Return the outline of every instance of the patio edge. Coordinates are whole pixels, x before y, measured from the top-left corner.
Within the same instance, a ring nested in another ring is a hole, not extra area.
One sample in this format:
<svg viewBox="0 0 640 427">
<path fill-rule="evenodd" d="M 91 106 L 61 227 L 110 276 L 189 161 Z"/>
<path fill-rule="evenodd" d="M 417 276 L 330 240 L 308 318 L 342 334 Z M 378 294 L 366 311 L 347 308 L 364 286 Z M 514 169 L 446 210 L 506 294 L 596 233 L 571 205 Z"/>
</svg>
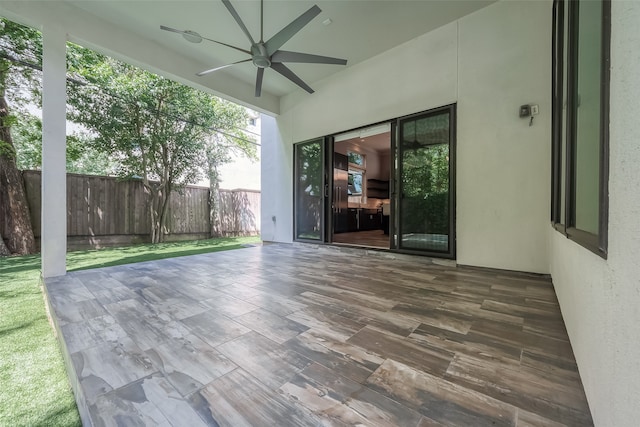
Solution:
<svg viewBox="0 0 640 427">
<path fill-rule="evenodd" d="M 59 324 L 54 308 L 51 304 L 48 289 L 46 283 L 46 279 L 40 275 L 40 285 L 42 288 L 47 316 L 52 327 L 62 355 L 67 375 L 74 397 L 83 427 L 92 427 L 94 426 L 86 400 L 76 372 L 74 367 Z"/>
</svg>

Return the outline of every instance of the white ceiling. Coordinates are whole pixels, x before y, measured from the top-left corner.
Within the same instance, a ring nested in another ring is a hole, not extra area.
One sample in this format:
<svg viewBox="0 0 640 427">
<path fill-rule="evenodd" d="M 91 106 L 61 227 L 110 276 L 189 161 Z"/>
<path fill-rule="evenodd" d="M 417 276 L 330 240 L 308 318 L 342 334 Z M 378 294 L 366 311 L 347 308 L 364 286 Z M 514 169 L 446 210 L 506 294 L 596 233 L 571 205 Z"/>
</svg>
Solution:
<svg viewBox="0 0 640 427">
<path fill-rule="evenodd" d="M 199 32 L 203 36 L 249 50 L 249 42 L 220 0 L 60 0 L 46 2 L 22 2 L 0 1 L 0 14 L 4 7 L 18 14 L 31 14 L 34 19 L 46 20 L 52 13 L 44 13 L 41 5 L 41 11 L 30 11 L 26 4 L 45 4 L 49 8 L 71 6 L 64 9 L 65 25 L 72 25 L 75 14 L 86 23 L 89 16 L 119 34 L 115 38 L 130 34 L 166 53 L 167 58 L 176 57 L 171 72 L 191 81 L 197 86 L 211 87 L 213 91 L 224 95 L 219 85 L 220 81 L 231 82 L 228 97 L 251 104 L 256 71 L 255 65 L 248 63 L 239 65 L 202 77 L 196 77 L 193 72 L 194 64 L 205 69 L 248 58 L 243 53 L 204 40 L 201 44 L 189 43 L 178 34 L 160 31 L 160 25 Z M 420 0 L 330 0 L 266 0 L 264 6 L 264 35 L 265 41 L 316 3 L 323 12 L 284 45 L 282 49 L 348 59 L 347 68 L 488 5 L 496 0 L 448 0 L 442 1 Z M 290 64 L 290 68 L 312 87 L 314 83 L 344 69 L 344 65 Z M 259 39 L 260 13 L 260 2 L 253 0 L 230 0 L 255 39 Z M 276 98 L 301 89 L 272 70 L 266 70 L 263 86 L 263 96 Z M 184 73 L 174 72 L 184 63 Z M 328 17 L 333 21 L 330 25 L 322 25 Z M 158 64 L 152 64 L 149 68 L 157 70 Z M 83 39 L 92 40 L 85 33 Z M 97 38 L 93 46 L 100 45 Z M 108 45 L 104 50 L 115 49 Z"/>
<path fill-rule="evenodd" d="M 380 134 L 367 136 L 362 138 L 356 138 L 344 141 L 344 142 L 363 147 L 370 150 L 375 151 L 380 154 L 385 154 L 390 152 L 391 146 L 391 137 L 390 132 L 385 132 Z"/>
<path fill-rule="evenodd" d="M 390 123 L 383 123 L 380 124 L 354 130 L 339 134 L 335 136 L 335 145 L 344 144 L 342 143 L 349 145 L 362 146 L 372 151 L 375 151 L 381 154 L 389 153 L 391 146 L 391 140 Z"/>
</svg>

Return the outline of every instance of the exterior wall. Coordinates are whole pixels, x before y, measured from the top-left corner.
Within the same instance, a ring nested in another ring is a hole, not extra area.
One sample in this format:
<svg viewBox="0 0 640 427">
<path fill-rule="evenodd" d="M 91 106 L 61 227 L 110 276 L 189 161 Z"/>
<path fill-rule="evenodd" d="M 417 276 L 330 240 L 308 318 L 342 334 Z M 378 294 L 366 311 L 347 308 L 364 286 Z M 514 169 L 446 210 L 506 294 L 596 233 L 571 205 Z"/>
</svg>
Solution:
<svg viewBox="0 0 640 427">
<path fill-rule="evenodd" d="M 552 277 L 595 423 L 599 426 L 637 426 L 640 418 L 640 358 L 640 263 L 640 168 L 640 120 L 640 78 L 639 30 L 640 3 L 631 1 L 612 1 L 610 135 L 609 220 L 608 259 L 604 260 L 565 238 L 558 232 L 550 230 L 550 260 Z"/>
<path fill-rule="evenodd" d="M 458 263 L 478 266 L 543 273 L 548 273 L 547 238 L 550 204 L 551 33 L 552 15 L 551 2 L 524 2 L 502 1 L 462 19 L 460 23 L 459 46 L 457 178 L 457 225 Z M 540 112 L 530 128 L 529 120 L 518 118 L 518 106 L 529 103 L 539 104 Z"/>
<path fill-rule="evenodd" d="M 291 139 L 284 133 L 285 127 L 277 125 L 275 118 L 263 114 L 261 118 L 261 170 L 262 184 L 261 217 L 261 240 L 271 242 L 291 242 L 293 233 L 293 146 L 289 143 L 285 144 L 284 141 Z"/>
<path fill-rule="evenodd" d="M 328 79 L 314 84 L 317 93 L 310 96 L 299 91 L 282 99 L 281 114 L 273 124 L 272 138 L 268 138 L 263 125 L 263 154 L 270 158 L 263 162 L 263 239 L 289 242 L 292 238 L 292 144 L 306 140 L 453 103 L 458 102 L 457 225 L 458 263 L 463 264 L 548 273 L 547 250 L 550 174 L 550 89 L 551 1 L 518 2 L 502 1 L 490 6 L 345 70 Z M 527 120 L 518 119 L 518 107 L 525 103 L 539 103 L 541 113 L 530 128 Z M 271 212 L 279 211 L 277 232 L 269 233 Z M 287 205 L 274 206 L 275 200 L 281 201 Z M 287 224 L 283 231 L 281 219 Z"/>
</svg>

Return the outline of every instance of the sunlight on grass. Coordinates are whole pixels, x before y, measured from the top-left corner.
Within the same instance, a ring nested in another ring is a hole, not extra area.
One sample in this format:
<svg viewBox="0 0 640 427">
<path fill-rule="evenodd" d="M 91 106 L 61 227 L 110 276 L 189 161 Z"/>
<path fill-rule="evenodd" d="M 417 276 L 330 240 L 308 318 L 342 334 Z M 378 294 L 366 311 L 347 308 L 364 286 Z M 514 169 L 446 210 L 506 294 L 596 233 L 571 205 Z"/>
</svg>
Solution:
<svg viewBox="0 0 640 427">
<path fill-rule="evenodd" d="M 64 367 L 61 353 L 46 316 L 45 306 L 40 286 L 40 255 L 18 257 L 0 258 L 0 426 L 80 426 L 80 420 Z M 170 243 L 140 245 L 123 248 L 71 252 L 67 254 L 67 266 L 69 271 L 109 266 L 234 249 L 261 242 L 258 237 L 242 237 Z"/>
<path fill-rule="evenodd" d="M 174 257 L 200 254 L 225 250 L 238 249 L 248 245 L 260 243 L 260 237 L 239 237 L 237 238 L 226 238 L 179 242 L 137 245 L 135 246 L 71 252 L 67 254 L 67 267 L 69 271 L 111 266 L 169 258 Z"/>
</svg>

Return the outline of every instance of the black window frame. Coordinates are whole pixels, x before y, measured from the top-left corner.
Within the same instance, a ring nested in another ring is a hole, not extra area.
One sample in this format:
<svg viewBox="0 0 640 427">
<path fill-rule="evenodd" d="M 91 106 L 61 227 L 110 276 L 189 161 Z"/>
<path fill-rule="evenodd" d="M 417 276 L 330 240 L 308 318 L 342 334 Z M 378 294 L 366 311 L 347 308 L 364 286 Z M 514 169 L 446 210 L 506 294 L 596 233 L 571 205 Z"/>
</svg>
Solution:
<svg viewBox="0 0 640 427">
<path fill-rule="evenodd" d="M 552 85 L 552 179 L 551 221 L 555 229 L 562 233 L 568 238 L 606 259 L 608 246 L 608 188 L 609 166 L 609 111 L 611 4 L 610 0 L 600 0 L 602 5 L 601 64 L 600 85 L 600 130 L 599 153 L 599 206 L 598 233 L 594 234 L 575 227 L 576 208 L 575 203 L 576 138 L 577 94 L 578 24 L 579 0 L 554 0 L 553 6 Z M 564 74 L 565 61 L 567 67 L 566 118 L 563 114 L 564 92 Z M 566 53 L 564 48 L 565 33 L 568 38 Z M 566 120 L 566 135 L 562 134 L 564 120 Z M 565 10 L 568 14 L 567 27 L 565 28 Z M 562 196 L 564 174 L 564 201 Z M 563 136 L 566 136 L 565 147 L 563 145 Z M 563 160 L 563 147 L 566 155 Z M 564 205 L 564 215 L 561 214 Z"/>
<path fill-rule="evenodd" d="M 298 242 L 305 242 L 319 244 L 325 243 L 327 223 L 326 224 L 328 187 L 327 183 L 328 177 L 325 169 L 328 140 L 326 137 L 319 137 L 293 144 L 293 194 L 292 200 L 293 214 L 292 228 L 293 236 L 293 241 Z M 297 232 L 299 225 L 297 199 L 297 195 L 299 191 L 299 186 L 298 151 L 302 146 L 315 143 L 319 143 L 321 148 L 321 155 L 320 153 L 322 172 L 322 179 L 320 191 L 322 192 L 321 199 L 320 216 L 320 232 L 318 239 L 312 238 L 299 237 Z"/>
</svg>

